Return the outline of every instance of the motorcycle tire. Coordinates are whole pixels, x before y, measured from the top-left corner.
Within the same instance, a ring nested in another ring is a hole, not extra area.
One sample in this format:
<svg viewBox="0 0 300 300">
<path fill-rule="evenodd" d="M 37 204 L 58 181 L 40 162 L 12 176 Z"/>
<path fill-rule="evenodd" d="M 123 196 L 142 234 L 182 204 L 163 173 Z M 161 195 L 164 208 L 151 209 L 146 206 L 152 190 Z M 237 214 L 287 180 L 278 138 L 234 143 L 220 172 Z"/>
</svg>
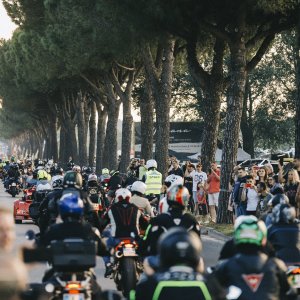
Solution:
<svg viewBox="0 0 300 300">
<path fill-rule="evenodd" d="M 121 277 L 123 293 L 126 298 L 128 298 L 131 290 L 135 290 L 137 281 L 137 279 L 136 262 L 134 258 L 130 257 L 123 257 L 121 261 Z"/>
<path fill-rule="evenodd" d="M 14 197 L 15 197 L 17 193 L 17 191 L 15 187 L 12 187 L 10 191 L 10 192 L 13 198 Z"/>
</svg>

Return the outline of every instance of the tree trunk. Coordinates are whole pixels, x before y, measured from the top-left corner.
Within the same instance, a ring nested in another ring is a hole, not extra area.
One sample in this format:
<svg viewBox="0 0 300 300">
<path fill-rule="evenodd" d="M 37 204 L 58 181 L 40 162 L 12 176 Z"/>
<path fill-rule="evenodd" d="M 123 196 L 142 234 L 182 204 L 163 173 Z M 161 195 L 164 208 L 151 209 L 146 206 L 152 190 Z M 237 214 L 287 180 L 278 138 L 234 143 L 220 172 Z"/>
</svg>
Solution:
<svg viewBox="0 0 300 300">
<path fill-rule="evenodd" d="M 98 116 L 97 141 L 97 145 L 96 164 L 96 172 L 100 174 L 102 169 L 103 163 L 103 157 L 105 138 L 105 128 L 107 117 L 107 110 L 102 106 L 100 101 L 96 101 Z"/>
<path fill-rule="evenodd" d="M 215 155 L 217 147 L 217 142 L 219 129 L 221 100 L 224 88 L 223 62 L 225 47 L 225 42 L 217 38 L 214 47 L 214 55 L 212 68 L 210 74 L 202 68 L 197 59 L 197 49 L 195 41 L 189 41 L 187 49 L 189 70 L 192 76 L 194 87 L 197 93 L 198 103 L 201 110 L 201 114 L 203 118 L 202 147 L 201 148 L 201 159 L 204 171 L 207 172 L 210 167 L 211 162 L 215 161 Z"/>
<path fill-rule="evenodd" d="M 89 133 L 90 137 L 89 146 L 89 166 L 94 167 L 94 160 L 96 152 L 96 121 L 97 109 L 95 101 L 92 101 L 91 104 L 91 111 L 89 123 Z"/>
<path fill-rule="evenodd" d="M 249 81 L 247 76 L 247 78 L 245 91 L 244 100 L 242 113 L 241 122 L 241 129 L 243 137 L 243 149 L 250 154 L 253 159 L 254 157 L 254 137 L 253 133 L 252 116 L 252 101 Z M 249 104 L 249 110 L 248 107 L 248 102 Z"/>
<path fill-rule="evenodd" d="M 146 75 L 150 83 L 152 95 L 154 96 L 156 115 L 156 136 L 155 134 L 156 141 L 155 158 L 158 165 L 158 170 L 162 173 L 164 178 L 166 176 L 168 167 L 167 165 L 169 141 L 170 121 L 170 103 L 173 77 L 174 57 L 174 46 L 175 42 L 169 35 L 162 42 L 163 53 L 161 65 L 161 73 L 159 77 L 157 75 L 158 70 L 155 66 L 149 46 L 144 55 Z"/>
<path fill-rule="evenodd" d="M 86 166 L 88 162 L 87 155 L 87 134 L 86 119 L 87 101 L 86 96 L 81 94 L 80 92 L 79 96 L 77 108 L 77 118 L 78 134 L 78 138 L 79 162 L 80 166 Z"/>
<path fill-rule="evenodd" d="M 145 81 L 145 85 L 140 102 L 141 125 L 141 158 L 145 159 L 145 162 L 153 157 L 153 139 L 154 117 L 154 104 L 153 99 L 149 85 L 146 79 Z"/>
<path fill-rule="evenodd" d="M 69 156 L 68 158 L 67 148 L 65 144 L 67 138 L 66 137 L 66 133 L 65 128 L 62 124 L 60 130 L 60 139 L 59 156 L 59 160 L 61 164 L 65 169 L 66 165 L 66 161 L 67 163 Z"/>
<path fill-rule="evenodd" d="M 296 73 L 297 85 L 296 109 L 295 122 L 295 158 L 300 159 L 300 19 L 298 20 L 297 29 L 297 52 L 296 50 L 297 56 L 297 69 Z M 300 7 L 299 9 L 298 8 L 300 14 Z"/>
<path fill-rule="evenodd" d="M 103 165 L 111 170 L 114 169 L 115 171 L 118 167 L 117 148 L 117 130 L 118 118 L 120 106 L 120 101 L 116 100 L 116 98 L 114 94 L 113 87 L 111 83 L 106 83 L 105 88 L 106 86 L 108 97 L 107 95 L 108 105 L 107 110 L 108 114 L 108 118 L 106 130 L 104 150 L 103 161 Z"/>
<path fill-rule="evenodd" d="M 246 50 L 243 36 L 244 32 L 244 26 L 240 26 L 237 30 L 230 47 L 231 54 L 230 59 L 230 84 L 228 92 L 227 107 L 223 145 L 221 169 L 221 188 L 219 200 L 219 206 L 217 220 L 218 223 L 231 223 L 232 219 L 228 211 L 229 185 L 230 177 L 237 159 L 238 141 L 244 96 L 246 79 Z"/>
<path fill-rule="evenodd" d="M 126 98 L 123 102 L 123 113 L 122 134 L 122 149 L 120 165 L 120 172 L 122 173 L 126 173 L 130 160 L 131 145 L 132 137 L 132 132 L 133 118 L 131 112 L 131 93 L 130 95 L 123 97 Z"/>
</svg>

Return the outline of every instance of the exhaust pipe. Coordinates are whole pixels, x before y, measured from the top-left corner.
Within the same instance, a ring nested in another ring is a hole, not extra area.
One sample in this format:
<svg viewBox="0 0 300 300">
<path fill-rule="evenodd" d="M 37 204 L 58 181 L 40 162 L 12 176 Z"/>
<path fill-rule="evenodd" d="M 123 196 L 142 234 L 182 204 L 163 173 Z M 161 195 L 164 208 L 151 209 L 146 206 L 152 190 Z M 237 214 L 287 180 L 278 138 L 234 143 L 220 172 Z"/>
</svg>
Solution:
<svg viewBox="0 0 300 300">
<path fill-rule="evenodd" d="M 115 255 L 117 258 L 121 258 L 123 255 L 124 254 L 120 251 L 117 251 Z"/>
</svg>

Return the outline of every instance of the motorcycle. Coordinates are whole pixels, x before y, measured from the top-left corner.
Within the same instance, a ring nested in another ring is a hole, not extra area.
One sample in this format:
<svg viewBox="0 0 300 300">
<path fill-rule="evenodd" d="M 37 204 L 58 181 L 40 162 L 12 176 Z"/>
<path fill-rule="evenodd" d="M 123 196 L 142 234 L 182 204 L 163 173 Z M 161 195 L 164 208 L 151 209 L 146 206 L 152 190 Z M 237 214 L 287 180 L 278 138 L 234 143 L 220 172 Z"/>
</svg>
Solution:
<svg viewBox="0 0 300 300">
<path fill-rule="evenodd" d="M 20 184 L 14 179 L 12 179 L 11 182 L 8 187 L 8 193 L 13 197 L 14 197 L 19 194 L 20 190 Z"/>
<path fill-rule="evenodd" d="M 137 253 L 137 249 L 138 245 L 133 238 L 123 238 L 120 242 L 115 248 L 115 254 L 114 252 L 115 260 L 112 276 L 116 284 L 118 290 L 122 291 L 124 296 L 128 298 L 130 291 L 135 289 L 137 281 L 139 280 L 140 275 L 143 271 L 143 266 L 139 259 Z"/>
<path fill-rule="evenodd" d="M 36 288 L 49 295 L 49 300 L 92 300 L 92 289 L 93 279 L 95 282 L 95 276 L 91 269 L 96 266 L 96 243 L 93 241 L 88 241 L 80 239 L 65 239 L 62 241 L 52 241 L 49 248 L 23 249 L 23 258 L 26 263 L 37 262 L 43 262 L 47 261 L 51 263 L 52 268 L 45 274 L 43 282 L 37 286 L 36 284 L 31 286 L 32 294 Z"/>
<path fill-rule="evenodd" d="M 25 220 L 32 220 L 29 214 L 29 206 L 31 205 L 32 201 L 32 195 L 35 190 L 35 188 L 29 188 L 31 189 L 26 189 L 22 192 L 24 192 L 24 196 L 20 199 L 14 201 L 14 210 L 13 208 L 14 215 L 14 219 L 16 224 L 22 224 L 22 221 Z"/>
</svg>

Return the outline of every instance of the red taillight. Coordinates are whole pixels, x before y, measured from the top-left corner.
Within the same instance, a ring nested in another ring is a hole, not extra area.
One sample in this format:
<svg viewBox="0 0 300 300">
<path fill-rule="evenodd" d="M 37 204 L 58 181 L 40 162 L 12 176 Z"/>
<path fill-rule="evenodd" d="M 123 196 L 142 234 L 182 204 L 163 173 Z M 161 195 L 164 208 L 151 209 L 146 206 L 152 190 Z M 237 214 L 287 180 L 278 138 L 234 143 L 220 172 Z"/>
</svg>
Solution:
<svg viewBox="0 0 300 300">
<path fill-rule="evenodd" d="M 78 294 L 80 289 L 81 289 L 81 287 L 80 283 L 69 283 L 66 285 L 66 289 L 67 289 L 69 294 Z"/>
</svg>

